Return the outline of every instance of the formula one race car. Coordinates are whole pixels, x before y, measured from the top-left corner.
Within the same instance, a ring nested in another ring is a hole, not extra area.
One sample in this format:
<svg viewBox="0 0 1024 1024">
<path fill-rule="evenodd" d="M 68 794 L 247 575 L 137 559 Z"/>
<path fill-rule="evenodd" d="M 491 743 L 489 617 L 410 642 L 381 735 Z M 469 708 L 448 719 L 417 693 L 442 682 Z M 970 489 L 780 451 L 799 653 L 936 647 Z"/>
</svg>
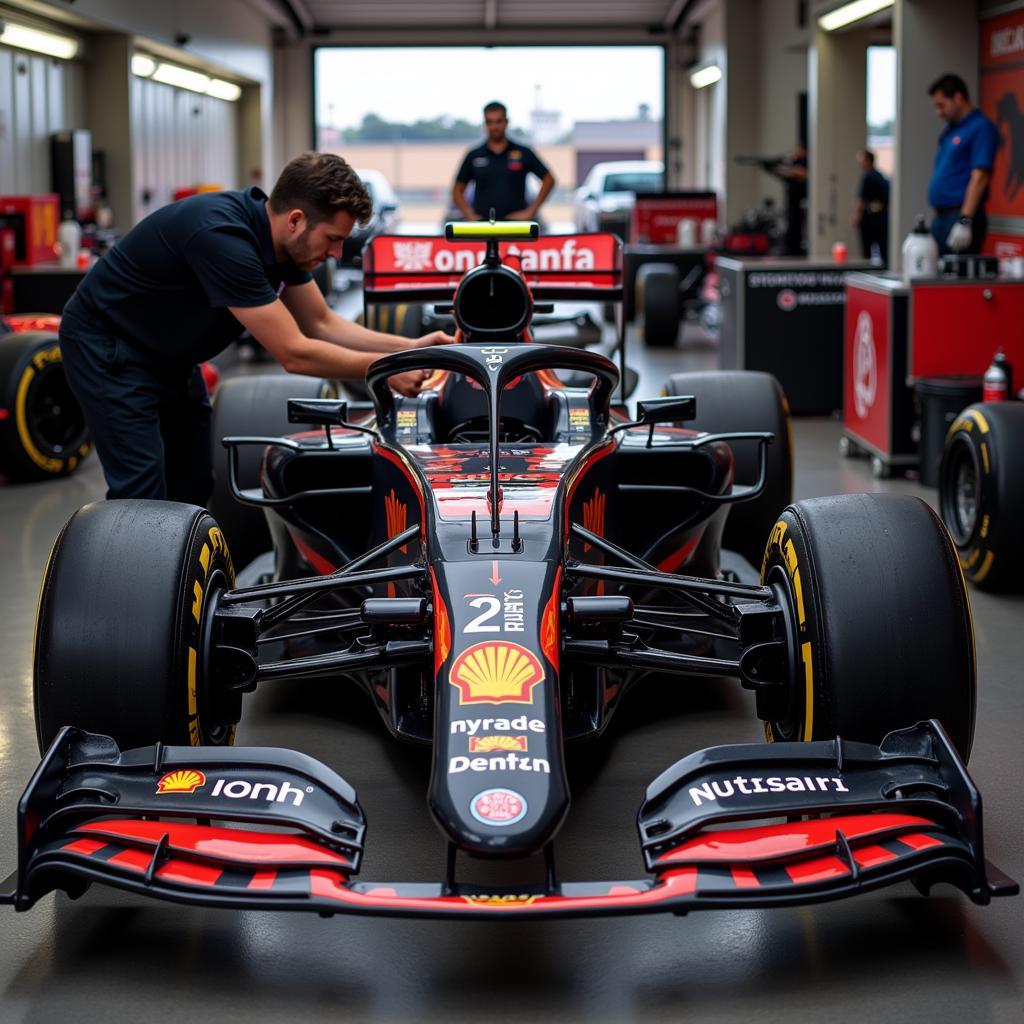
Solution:
<svg viewBox="0 0 1024 1024">
<path fill-rule="evenodd" d="M 263 450 L 262 486 L 236 495 L 267 512 L 275 548 L 269 580 L 250 565 L 239 587 L 221 530 L 204 509 L 168 503 L 113 501 L 85 506 L 58 536 L 42 585 L 35 654 L 35 717 L 44 758 L 20 802 L 19 865 L 2 898 L 23 910 L 54 888 L 76 895 L 95 881 L 172 900 L 227 907 L 463 917 L 604 914 L 783 904 L 829 899 L 900 880 L 953 883 L 979 904 L 1017 889 L 983 859 L 980 797 L 965 770 L 974 728 L 975 662 L 968 601 L 953 549 L 938 518 L 917 499 L 865 494 L 797 502 L 777 516 L 757 580 L 737 557 L 725 572 L 719 546 L 730 506 L 760 500 L 768 483 L 770 430 L 703 432 L 675 426 L 694 419 L 700 401 L 681 393 L 641 402 L 633 419 L 610 403 L 620 375 L 600 354 L 530 343 L 530 316 L 546 301 L 565 299 L 621 300 L 621 251 L 612 235 L 536 241 L 536 226 L 521 224 L 449 225 L 446 240 L 377 239 L 369 249 L 366 286 L 376 299 L 450 302 L 463 343 L 386 355 L 369 369 L 373 415 L 357 420 L 337 398 L 292 400 L 290 418 L 319 429 L 286 437 L 227 437 L 233 467 L 245 447 Z M 627 693 L 655 702 L 666 677 L 723 676 L 752 692 L 771 743 L 713 748 L 686 756 L 649 785 L 637 820 L 647 877 L 623 881 L 562 881 L 555 872 L 554 839 L 571 806 L 565 749 L 603 732 Z M 331 769 L 297 752 L 231 746 L 245 694 L 255 687 L 323 676 L 363 688 L 393 736 L 432 749 L 427 801 L 449 851 L 446 877 L 434 884 L 356 881 L 368 825 L 352 788 Z M 459 855 L 506 861 L 508 886 L 484 888 L 459 880 Z M 419 399 L 395 399 L 387 377 L 420 367 L 436 373 Z M 737 483 L 732 449 L 752 445 L 756 479 Z M 516 860 L 544 856 L 546 882 L 525 883 Z M 588 376 L 589 387 L 566 386 L 555 370 Z M 738 406 L 757 392 L 732 377 Z"/>
</svg>

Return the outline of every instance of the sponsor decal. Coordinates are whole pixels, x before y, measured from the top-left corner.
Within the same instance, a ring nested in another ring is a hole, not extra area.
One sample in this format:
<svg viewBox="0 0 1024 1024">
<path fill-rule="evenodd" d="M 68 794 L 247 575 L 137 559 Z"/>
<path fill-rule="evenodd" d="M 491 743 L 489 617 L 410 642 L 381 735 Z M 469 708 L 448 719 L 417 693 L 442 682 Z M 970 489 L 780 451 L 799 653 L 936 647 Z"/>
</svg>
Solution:
<svg viewBox="0 0 1024 1024">
<path fill-rule="evenodd" d="M 784 289 L 779 292 L 776 300 L 778 307 L 785 312 L 790 312 L 796 308 L 797 304 L 797 296 L 791 289 Z"/>
<path fill-rule="evenodd" d="M 508 155 L 509 160 L 522 160 L 522 152 L 517 149 L 513 150 L 509 150 Z"/>
<path fill-rule="evenodd" d="M 398 429 L 414 429 L 417 425 L 417 412 L 414 410 L 399 410 L 397 414 L 397 425 Z"/>
<path fill-rule="evenodd" d="M 490 703 L 495 704 L 510 703 L 533 704 L 533 689 L 545 679 L 543 667 L 534 653 L 515 643 L 500 641 L 487 641 L 470 646 L 457 657 L 450 671 L 450 683 L 459 690 L 460 704 Z"/>
<path fill-rule="evenodd" d="M 464 596 L 471 608 L 482 609 L 481 613 L 472 619 L 464 629 L 465 633 L 525 632 L 525 622 L 523 598 L 523 591 L 516 587 L 503 592 L 501 599 L 492 594 L 468 594 Z M 501 613 L 501 624 L 490 622 Z"/>
<path fill-rule="evenodd" d="M 470 737 L 468 743 L 468 749 L 470 753 L 479 753 L 495 751 L 511 751 L 526 752 L 528 748 L 528 739 L 526 735 L 487 735 Z"/>
<path fill-rule="evenodd" d="M 439 273 L 463 273 L 483 262 L 486 248 L 481 245 L 464 247 L 426 239 L 397 240 L 392 241 L 394 266 L 397 271 L 412 272 L 433 271 Z M 523 249 L 513 243 L 501 248 L 504 258 L 517 257 L 523 272 L 546 271 L 594 271 L 596 264 L 595 250 L 590 246 L 580 246 L 576 237 L 564 237 L 532 243 Z"/>
<path fill-rule="evenodd" d="M 712 803 L 739 795 L 767 794 L 788 792 L 801 793 L 846 793 L 850 791 L 839 777 L 804 776 L 770 777 L 748 777 L 738 776 L 731 780 L 717 780 L 689 788 L 689 796 L 697 807 L 703 802 Z"/>
<path fill-rule="evenodd" d="M 523 894 L 482 894 L 478 895 L 465 895 L 461 898 L 471 905 L 504 906 L 528 906 L 535 902 L 539 897 L 535 895 Z"/>
<path fill-rule="evenodd" d="M 866 419 L 875 402 L 877 391 L 877 363 L 872 321 L 868 311 L 862 310 L 858 317 L 855 333 L 854 368 L 854 381 L 853 386 L 855 410 L 859 419 Z"/>
<path fill-rule="evenodd" d="M 473 166 L 478 167 L 484 167 L 488 166 L 490 161 L 488 157 L 484 156 L 479 156 L 474 158 L 472 162 Z"/>
<path fill-rule="evenodd" d="M 389 539 L 396 536 L 406 529 L 408 508 L 406 504 L 398 500 L 393 488 L 389 495 L 385 495 L 385 512 L 387 535 Z M 400 549 L 402 553 L 407 553 L 407 545 L 403 545 Z"/>
<path fill-rule="evenodd" d="M 606 495 L 602 494 L 599 488 L 595 488 L 593 497 L 583 503 L 583 527 L 596 535 L 603 537 L 605 529 L 605 517 Z M 590 551 L 591 545 L 585 542 L 583 548 L 584 552 Z"/>
<path fill-rule="evenodd" d="M 292 806 L 300 807 L 306 793 L 314 792 L 312 787 L 306 787 L 305 791 L 287 782 L 278 784 L 267 782 L 255 783 L 239 779 L 228 781 L 218 779 L 211 792 L 211 797 L 225 797 L 231 799 L 245 799 L 275 803 L 285 803 L 291 801 Z"/>
<path fill-rule="evenodd" d="M 471 757 L 460 755 L 450 757 L 448 774 L 457 774 L 467 771 L 478 773 L 501 771 L 517 771 L 550 774 L 550 766 L 547 759 L 534 757 L 521 757 L 513 751 L 503 755 Z"/>
<path fill-rule="evenodd" d="M 496 372 L 502 363 L 504 354 L 508 352 L 507 348 L 501 347 L 481 347 L 480 352 L 485 355 L 485 363 L 491 372 Z"/>
<path fill-rule="evenodd" d="M 206 782 L 206 777 L 204 773 L 195 769 L 178 769 L 163 776 L 157 783 L 157 794 L 180 793 L 192 794 Z"/>
<path fill-rule="evenodd" d="M 588 409 L 582 408 L 569 408 L 569 419 L 570 429 L 582 431 L 590 428 L 590 414 Z"/>
<path fill-rule="evenodd" d="M 416 272 L 432 268 L 433 264 L 432 258 L 433 242 L 416 240 L 404 242 L 399 240 L 394 243 L 394 259 L 397 270 Z"/>
<path fill-rule="evenodd" d="M 483 824 L 499 827 L 509 826 L 521 820 L 527 814 L 527 803 L 525 797 L 513 790 L 501 788 L 483 790 L 473 798 L 470 804 L 470 811 L 474 818 Z"/>
<path fill-rule="evenodd" d="M 528 718 L 525 714 L 514 718 L 453 719 L 450 724 L 450 731 L 451 735 L 462 734 L 474 736 L 479 732 L 487 733 L 500 732 L 529 732 L 543 734 L 546 729 L 545 723 L 542 719 L 534 718 Z"/>
<path fill-rule="evenodd" d="M 990 38 L 990 56 L 995 58 L 1019 53 L 1024 50 L 1024 26 L 1017 25 L 993 31 Z"/>
<path fill-rule="evenodd" d="M 792 289 L 828 287 L 841 289 L 844 285 L 844 273 L 835 271 L 799 271 L 779 272 L 753 272 L 748 275 L 748 288 L 788 288 Z"/>
</svg>

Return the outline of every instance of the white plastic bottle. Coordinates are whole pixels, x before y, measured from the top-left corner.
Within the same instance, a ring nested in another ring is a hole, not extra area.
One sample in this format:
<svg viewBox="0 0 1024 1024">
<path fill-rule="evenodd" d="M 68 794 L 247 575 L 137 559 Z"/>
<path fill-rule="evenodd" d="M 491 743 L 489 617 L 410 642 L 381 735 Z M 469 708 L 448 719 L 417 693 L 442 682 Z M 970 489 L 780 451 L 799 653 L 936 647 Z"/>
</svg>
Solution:
<svg viewBox="0 0 1024 1024">
<path fill-rule="evenodd" d="M 938 247 L 927 226 L 924 216 L 918 215 L 914 229 L 907 235 L 902 247 L 902 255 L 903 271 L 905 280 L 934 277 L 938 275 Z"/>
<path fill-rule="evenodd" d="M 681 218 L 677 225 L 677 245 L 681 247 L 691 247 L 697 244 L 697 221 L 693 218 Z"/>
<path fill-rule="evenodd" d="M 69 210 L 58 226 L 57 237 L 60 247 L 60 261 L 63 268 L 76 268 L 82 234 L 81 227 Z"/>
</svg>

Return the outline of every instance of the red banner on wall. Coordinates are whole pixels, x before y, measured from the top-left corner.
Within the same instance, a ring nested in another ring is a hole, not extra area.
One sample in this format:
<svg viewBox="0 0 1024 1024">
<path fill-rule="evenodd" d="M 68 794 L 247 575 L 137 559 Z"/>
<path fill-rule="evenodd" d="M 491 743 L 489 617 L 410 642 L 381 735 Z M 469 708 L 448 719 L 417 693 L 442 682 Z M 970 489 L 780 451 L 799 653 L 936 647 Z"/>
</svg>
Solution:
<svg viewBox="0 0 1024 1024">
<path fill-rule="evenodd" d="M 980 73 L 980 108 L 999 128 L 1002 141 L 995 158 L 987 208 L 992 223 L 985 250 L 1000 256 L 1020 255 L 1024 250 L 1024 9 L 981 22 L 979 63 Z"/>
</svg>

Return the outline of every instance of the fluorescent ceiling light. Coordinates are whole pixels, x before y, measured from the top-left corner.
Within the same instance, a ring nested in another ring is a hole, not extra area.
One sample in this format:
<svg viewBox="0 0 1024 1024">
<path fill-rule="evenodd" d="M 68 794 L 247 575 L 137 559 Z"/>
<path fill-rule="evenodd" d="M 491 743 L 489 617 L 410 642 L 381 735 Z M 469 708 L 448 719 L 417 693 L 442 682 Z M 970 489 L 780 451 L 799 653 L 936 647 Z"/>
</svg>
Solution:
<svg viewBox="0 0 1024 1024">
<path fill-rule="evenodd" d="M 199 72 L 172 64 L 160 62 L 152 76 L 152 80 L 199 93 L 206 93 L 211 83 L 209 76 Z"/>
<path fill-rule="evenodd" d="M 77 54 L 79 43 L 73 38 L 3 21 L 0 25 L 0 43 L 17 48 L 24 49 L 62 59 L 71 59 Z"/>
<path fill-rule="evenodd" d="M 722 69 L 718 66 L 713 64 L 698 69 L 692 72 L 689 77 L 691 85 L 696 89 L 700 89 L 711 85 L 719 81 L 722 77 Z"/>
<path fill-rule="evenodd" d="M 157 66 L 157 62 L 152 58 L 145 54 L 137 53 L 132 56 L 131 69 L 133 74 L 139 77 L 147 78 L 153 75 Z"/>
<path fill-rule="evenodd" d="M 886 8 L 893 6 L 895 0 L 853 0 L 840 7 L 819 17 L 818 24 L 824 31 L 833 31 L 874 14 Z"/>
<path fill-rule="evenodd" d="M 219 79 L 213 79 L 208 88 L 206 93 L 216 98 L 233 102 L 239 99 L 242 91 L 241 87 L 234 83 Z"/>
</svg>

